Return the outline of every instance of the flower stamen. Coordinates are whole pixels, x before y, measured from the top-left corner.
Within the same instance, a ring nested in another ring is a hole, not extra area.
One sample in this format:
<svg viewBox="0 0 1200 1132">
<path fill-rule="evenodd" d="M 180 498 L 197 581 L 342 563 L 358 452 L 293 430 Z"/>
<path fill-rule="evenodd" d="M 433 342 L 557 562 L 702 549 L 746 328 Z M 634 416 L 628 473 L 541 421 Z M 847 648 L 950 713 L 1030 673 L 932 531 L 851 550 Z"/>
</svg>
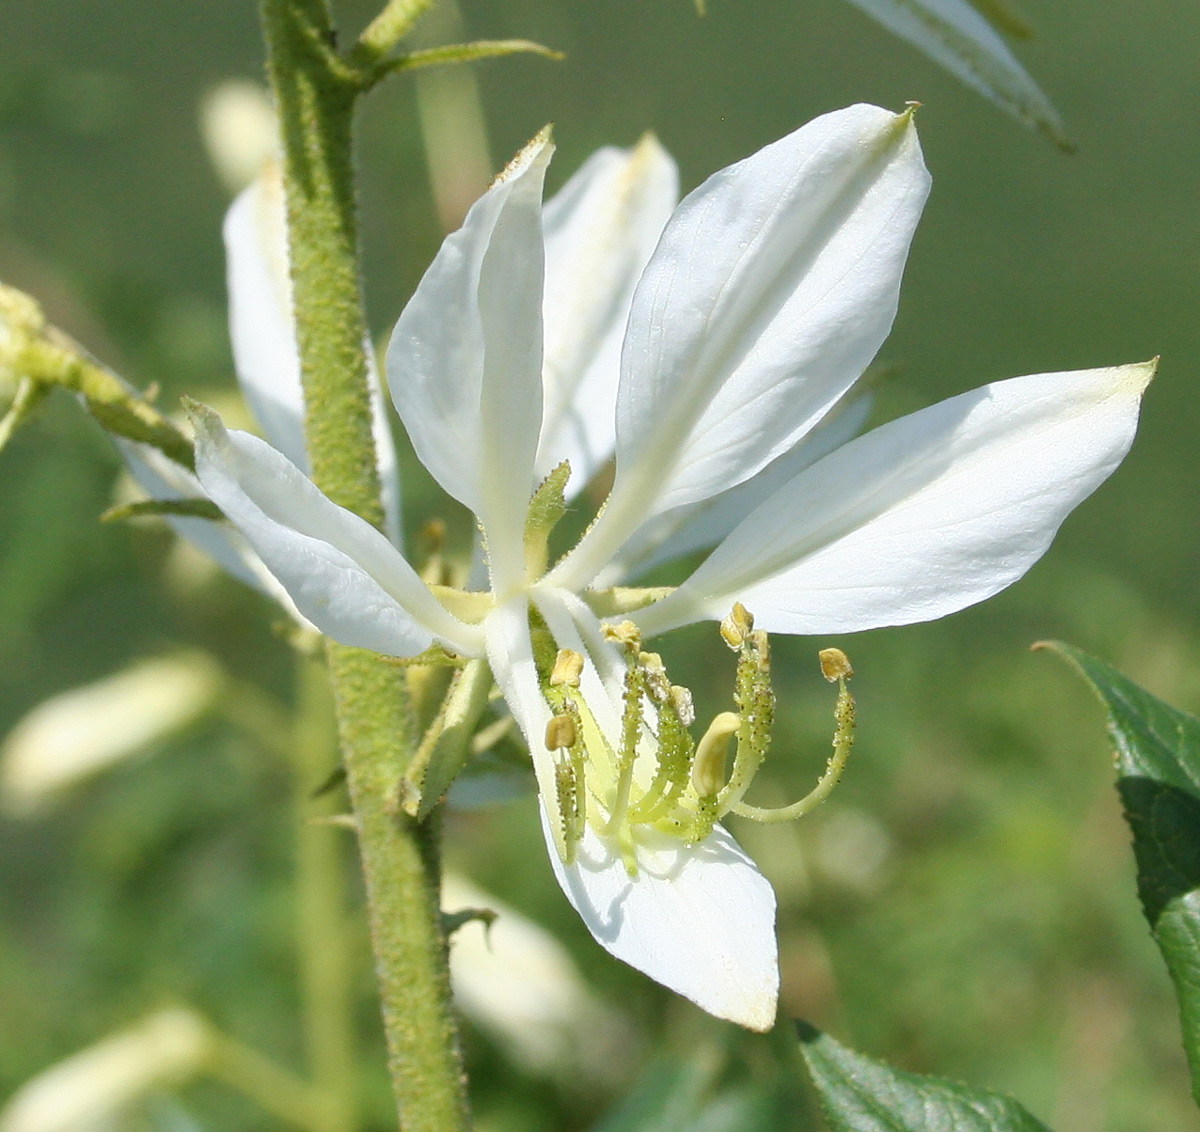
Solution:
<svg viewBox="0 0 1200 1132">
<path fill-rule="evenodd" d="M 847 686 L 847 682 L 854 672 L 845 653 L 841 649 L 832 648 L 821 651 L 819 655 L 821 670 L 826 680 L 840 686 L 835 708 L 835 732 L 832 743 L 833 751 L 822 775 L 814 789 L 802 799 L 786 807 L 768 808 L 757 807 L 739 801 L 730 807 L 734 814 L 762 822 L 780 822 L 794 820 L 812 811 L 828 797 L 840 779 L 852 750 L 856 723 L 855 701 Z"/>
</svg>

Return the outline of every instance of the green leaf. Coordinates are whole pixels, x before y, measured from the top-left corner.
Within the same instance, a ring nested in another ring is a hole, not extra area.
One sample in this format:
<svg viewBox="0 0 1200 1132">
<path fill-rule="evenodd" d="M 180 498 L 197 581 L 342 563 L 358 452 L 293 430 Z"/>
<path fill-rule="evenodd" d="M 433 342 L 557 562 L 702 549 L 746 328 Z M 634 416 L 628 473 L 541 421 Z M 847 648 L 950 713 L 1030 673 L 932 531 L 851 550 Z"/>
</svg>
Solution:
<svg viewBox="0 0 1200 1132">
<path fill-rule="evenodd" d="M 856 1053 L 803 1022 L 797 1023 L 801 1051 L 819 1095 L 822 1108 L 833 1132 L 1048 1132 L 1047 1128 L 1013 1100 L 991 1091 L 975 1089 L 943 1079 L 901 1071 Z"/>
<path fill-rule="evenodd" d="M 1058 112 L 1009 49 L 1003 38 L 980 12 L 965 0 L 848 0 L 893 33 L 924 52 L 930 58 L 1029 127 L 1040 132 L 1063 150 L 1073 150 Z M 1005 6 L 1006 24 L 1013 21 Z"/>
<path fill-rule="evenodd" d="M 1193 1094 L 1200 1104 L 1200 719 L 1164 703 L 1108 665 L 1063 642 L 1047 642 L 1036 647 L 1051 647 L 1070 662 L 1091 686 L 1106 708 L 1118 775 L 1117 787 L 1133 834 L 1139 894 L 1146 917 L 1165 960 L 1179 1000 L 1184 1047 L 1191 1067 Z"/>
<path fill-rule="evenodd" d="M 712 1049 L 700 1049 L 686 1061 L 663 1059 L 653 1063 L 620 1105 L 592 1128 L 592 1132 L 783 1132 L 804 1126 L 787 1090 L 780 1090 L 775 1082 L 761 1081 L 721 1088 L 719 1081 L 726 1067 L 724 1057 Z"/>
</svg>

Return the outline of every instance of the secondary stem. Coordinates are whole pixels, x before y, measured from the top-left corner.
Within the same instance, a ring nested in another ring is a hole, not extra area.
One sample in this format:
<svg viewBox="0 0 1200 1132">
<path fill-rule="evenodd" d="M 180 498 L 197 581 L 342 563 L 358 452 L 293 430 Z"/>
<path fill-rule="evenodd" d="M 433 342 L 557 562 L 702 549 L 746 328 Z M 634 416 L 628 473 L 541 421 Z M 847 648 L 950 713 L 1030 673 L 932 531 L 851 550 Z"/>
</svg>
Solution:
<svg viewBox="0 0 1200 1132">
<path fill-rule="evenodd" d="M 261 0 L 262 21 L 268 46 L 268 68 L 283 131 L 292 283 L 307 409 L 306 434 L 314 481 L 333 499 L 382 528 L 383 516 L 373 438 L 365 352 L 366 330 L 359 287 L 351 143 L 353 109 L 360 87 L 334 50 L 335 34 L 325 0 Z M 440 920 L 435 826 L 389 812 L 387 803 L 412 752 L 404 673 L 370 653 L 330 643 L 328 656 L 344 762 L 357 821 L 389 1060 L 404 1132 L 466 1132 L 469 1126 L 456 1024 L 451 1007 L 445 943 Z"/>
<path fill-rule="evenodd" d="M 297 675 L 298 708 L 291 746 L 294 765 L 298 949 L 310 1072 L 325 1105 L 320 1132 L 352 1132 L 357 1126 L 356 1055 L 353 1019 L 352 966 L 349 952 L 342 870 L 346 831 L 312 819 L 331 814 L 336 794 L 314 799 L 313 792 L 327 778 L 337 754 L 337 736 L 325 667 L 308 657 L 300 657 Z"/>
</svg>

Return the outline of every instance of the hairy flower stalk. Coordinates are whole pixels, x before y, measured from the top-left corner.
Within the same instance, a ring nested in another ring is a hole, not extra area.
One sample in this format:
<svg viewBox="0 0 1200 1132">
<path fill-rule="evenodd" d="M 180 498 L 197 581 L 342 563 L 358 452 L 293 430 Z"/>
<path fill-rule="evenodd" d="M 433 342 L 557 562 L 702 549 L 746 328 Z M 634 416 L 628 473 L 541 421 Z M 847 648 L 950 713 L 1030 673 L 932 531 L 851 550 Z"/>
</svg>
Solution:
<svg viewBox="0 0 1200 1132">
<path fill-rule="evenodd" d="M 542 184 L 553 146 L 544 131 L 521 152 L 447 240 L 397 323 L 386 357 L 390 391 L 416 453 L 442 487 L 478 517 L 485 555 L 469 589 L 429 586 L 382 532 L 329 500 L 286 455 L 196 409 L 198 479 L 305 617 L 338 642 L 399 657 L 486 662 L 529 746 L 552 868 L 566 895 L 603 947 L 714 1014 L 760 1030 L 773 1025 L 778 987 L 773 890 L 721 823 L 728 813 L 771 821 L 802 815 L 832 790 L 849 754 L 854 718 L 844 654 L 823 653 L 823 673 L 839 686 L 833 756 L 813 793 L 779 812 L 756 808 L 746 797 L 768 748 L 773 710 L 768 632 L 830 634 L 933 619 L 984 599 L 1014 581 L 1045 551 L 1060 523 L 1117 465 L 1130 445 L 1152 364 L 1022 377 L 969 392 L 856 437 L 870 403 L 854 386 L 891 329 L 904 260 L 930 184 L 911 116 L 860 105 L 822 117 L 711 178 L 676 206 L 675 166 L 652 138 L 630 151 L 600 150 L 543 209 Z M 654 635 L 697 620 L 714 620 L 736 659 L 734 703 L 696 739 L 692 699 L 646 645 Z M 576 546 L 556 558 L 555 525 L 612 466 L 609 496 Z M 709 555 L 674 588 L 630 588 L 645 567 L 700 548 Z M 464 694 L 460 719 L 478 718 L 485 697 Z M 406 783 L 419 789 L 437 762 L 435 742 L 428 767 Z"/>
</svg>

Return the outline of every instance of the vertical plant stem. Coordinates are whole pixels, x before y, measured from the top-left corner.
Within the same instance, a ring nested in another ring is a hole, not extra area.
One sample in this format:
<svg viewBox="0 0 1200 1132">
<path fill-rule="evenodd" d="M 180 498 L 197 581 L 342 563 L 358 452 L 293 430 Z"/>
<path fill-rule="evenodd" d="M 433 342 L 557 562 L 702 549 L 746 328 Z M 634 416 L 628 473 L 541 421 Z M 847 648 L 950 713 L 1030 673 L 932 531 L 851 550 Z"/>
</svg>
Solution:
<svg viewBox="0 0 1200 1132">
<path fill-rule="evenodd" d="M 381 528 L 383 517 L 373 439 L 365 353 L 366 330 L 359 287 L 351 144 L 353 108 L 361 86 L 334 50 L 335 34 L 325 0 L 260 0 L 270 79 L 282 123 L 288 204 L 291 271 L 307 411 L 306 432 L 314 480 L 333 499 Z M 403 672 L 365 651 L 329 644 L 328 657 L 342 751 L 357 821 L 390 1067 L 404 1132 L 466 1132 L 469 1126 L 462 1066 L 450 996 L 445 943 L 440 920 L 435 826 L 389 812 L 387 802 L 413 750 Z"/>
<path fill-rule="evenodd" d="M 298 710 L 290 746 L 294 762 L 296 841 L 296 887 L 298 950 L 310 1075 L 323 1100 L 322 1132 L 354 1132 L 358 1125 L 356 1085 L 356 1047 L 353 1022 L 352 966 L 346 920 L 343 873 L 346 831 L 313 819 L 330 815 L 336 807 L 336 793 L 314 798 L 313 793 L 329 775 L 337 760 L 337 736 L 326 668 L 309 657 L 299 657 L 297 675 Z"/>
</svg>

